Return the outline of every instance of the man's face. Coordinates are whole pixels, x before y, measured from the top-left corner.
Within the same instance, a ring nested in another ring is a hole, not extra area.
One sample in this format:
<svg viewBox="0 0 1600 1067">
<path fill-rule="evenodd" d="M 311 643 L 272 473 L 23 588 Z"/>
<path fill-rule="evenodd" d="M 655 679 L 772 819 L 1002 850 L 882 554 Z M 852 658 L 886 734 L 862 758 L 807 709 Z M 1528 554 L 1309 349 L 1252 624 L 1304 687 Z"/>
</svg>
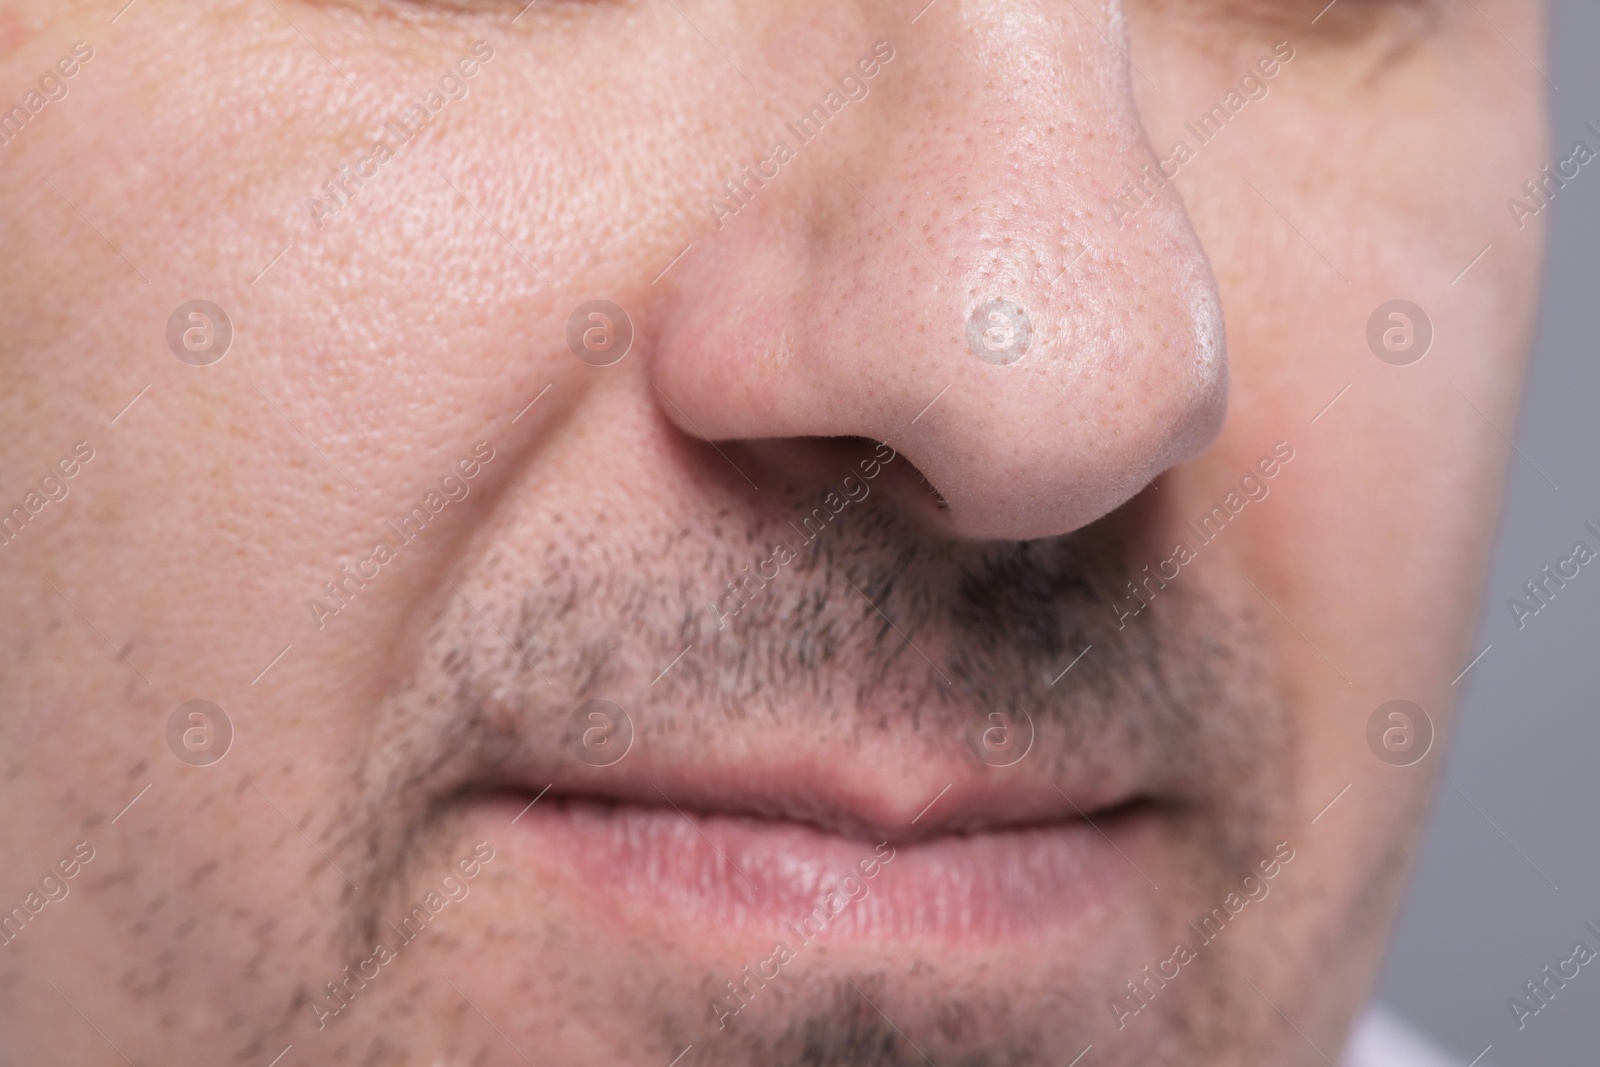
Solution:
<svg viewBox="0 0 1600 1067">
<path fill-rule="evenodd" d="M 1541 228 L 1506 209 L 1544 160 L 1541 5 L 1526 0 L 1118 0 L 589 0 L 307 0 L 22 4 L 0 8 L 0 194 L 0 507 L 0 907 L 0 1063 L 702 1064 L 1304 1065 L 1333 1060 L 1374 974 L 1465 667 L 1533 311 Z"/>
</svg>

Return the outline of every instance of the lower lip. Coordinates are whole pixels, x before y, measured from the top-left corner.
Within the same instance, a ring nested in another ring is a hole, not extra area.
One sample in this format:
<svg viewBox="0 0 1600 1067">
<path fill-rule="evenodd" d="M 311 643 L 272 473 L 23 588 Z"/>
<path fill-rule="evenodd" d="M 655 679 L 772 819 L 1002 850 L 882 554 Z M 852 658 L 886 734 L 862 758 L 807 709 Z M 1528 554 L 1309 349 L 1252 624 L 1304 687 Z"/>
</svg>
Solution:
<svg viewBox="0 0 1600 1067">
<path fill-rule="evenodd" d="M 1089 823 L 1079 821 L 967 834 L 947 834 L 911 843 L 887 844 L 844 836 L 794 822 L 681 812 L 667 808 L 547 800 L 517 815 L 514 826 L 547 871 L 573 880 L 586 901 L 602 895 L 612 907 L 683 919 L 730 931 L 785 928 L 804 940 L 824 926 L 830 939 L 892 940 L 934 938 L 977 943 L 1037 934 L 1042 927 L 1094 925 L 1137 884 L 1131 856 L 1150 854 L 1155 814 L 1139 805 Z M 523 803 L 508 798 L 490 805 L 510 817 Z"/>
</svg>

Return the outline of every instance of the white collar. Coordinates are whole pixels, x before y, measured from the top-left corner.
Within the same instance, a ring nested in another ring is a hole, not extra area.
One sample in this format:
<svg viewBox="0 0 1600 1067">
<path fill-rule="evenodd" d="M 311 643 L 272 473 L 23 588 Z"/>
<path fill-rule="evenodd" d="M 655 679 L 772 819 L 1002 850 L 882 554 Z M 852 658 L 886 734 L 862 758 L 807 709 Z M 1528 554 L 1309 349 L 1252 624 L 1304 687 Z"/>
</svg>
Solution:
<svg viewBox="0 0 1600 1067">
<path fill-rule="evenodd" d="M 1395 1014 L 1381 1005 L 1374 1004 L 1357 1022 L 1348 1042 L 1341 1067 L 1462 1067 L 1461 1063 L 1429 1038 Z"/>
</svg>

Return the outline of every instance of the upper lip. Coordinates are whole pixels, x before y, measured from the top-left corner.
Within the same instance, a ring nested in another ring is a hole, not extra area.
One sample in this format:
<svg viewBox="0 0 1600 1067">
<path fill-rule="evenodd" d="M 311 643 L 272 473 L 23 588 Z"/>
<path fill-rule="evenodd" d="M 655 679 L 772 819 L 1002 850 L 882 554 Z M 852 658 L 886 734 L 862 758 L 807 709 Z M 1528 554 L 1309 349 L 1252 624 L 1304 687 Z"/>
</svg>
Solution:
<svg viewBox="0 0 1600 1067">
<path fill-rule="evenodd" d="M 1089 820 L 1142 798 L 1132 789 L 1116 785 L 1057 784 L 1038 772 L 1014 767 L 996 771 L 973 760 L 965 767 L 958 761 L 916 760 L 916 766 L 884 767 L 869 759 L 824 759 L 817 753 L 773 757 L 746 753 L 738 760 L 685 761 L 633 752 L 619 764 L 604 768 L 566 766 L 542 778 L 537 774 L 512 774 L 477 786 L 476 792 L 513 790 L 540 796 L 541 802 L 584 801 L 615 805 L 675 809 L 686 816 L 718 815 L 807 825 L 831 833 L 864 840 L 912 843 L 949 834 L 966 834 Z"/>
</svg>

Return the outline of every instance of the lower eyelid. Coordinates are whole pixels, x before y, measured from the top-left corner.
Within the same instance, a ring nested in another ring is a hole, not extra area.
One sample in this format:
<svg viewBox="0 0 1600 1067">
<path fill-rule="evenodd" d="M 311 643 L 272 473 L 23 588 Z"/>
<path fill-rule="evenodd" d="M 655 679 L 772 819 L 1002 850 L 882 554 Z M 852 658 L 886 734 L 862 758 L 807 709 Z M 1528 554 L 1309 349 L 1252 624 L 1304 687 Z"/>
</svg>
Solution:
<svg viewBox="0 0 1600 1067">
<path fill-rule="evenodd" d="M 1200 26 L 1233 21 L 1239 28 L 1303 37 L 1313 33 L 1343 41 L 1370 36 L 1397 28 L 1391 17 L 1400 16 L 1415 29 L 1418 22 L 1431 27 L 1440 15 L 1438 0 L 1322 0 L 1314 7 L 1301 0 L 1129 0 L 1130 6 L 1141 5 L 1150 13 L 1165 18 L 1186 18 Z"/>
</svg>

